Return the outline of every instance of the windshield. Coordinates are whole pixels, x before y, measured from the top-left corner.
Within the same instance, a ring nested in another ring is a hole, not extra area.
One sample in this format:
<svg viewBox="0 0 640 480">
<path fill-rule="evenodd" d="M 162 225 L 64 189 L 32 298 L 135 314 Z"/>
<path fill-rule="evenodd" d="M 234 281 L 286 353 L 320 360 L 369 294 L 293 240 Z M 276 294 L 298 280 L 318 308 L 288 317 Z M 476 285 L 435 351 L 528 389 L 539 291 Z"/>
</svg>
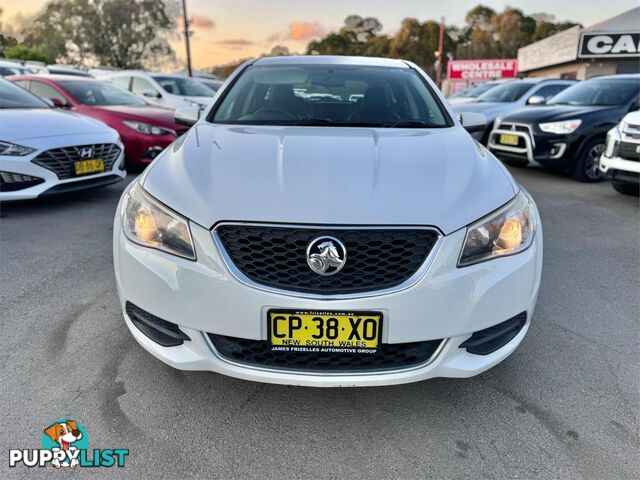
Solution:
<svg viewBox="0 0 640 480">
<path fill-rule="evenodd" d="M 562 104 L 587 106 L 592 105 L 612 106 L 628 104 L 640 90 L 640 79 L 610 80 L 601 79 L 603 80 L 591 80 L 579 83 L 568 88 L 550 99 L 547 104 L 558 105 Z"/>
<path fill-rule="evenodd" d="M 86 72 L 78 70 L 67 68 L 57 68 L 47 67 L 50 74 L 58 74 L 76 76 L 91 78 L 93 76 Z"/>
<path fill-rule="evenodd" d="M 73 97 L 81 104 L 91 106 L 139 105 L 145 105 L 145 102 L 127 91 L 109 83 L 96 81 L 60 81 L 59 84 Z"/>
<path fill-rule="evenodd" d="M 528 82 L 520 82 L 516 81 L 496 86 L 476 98 L 478 102 L 498 102 L 502 103 L 511 102 L 515 102 L 525 95 L 525 93 L 535 84 Z"/>
<path fill-rule="evenodd" d="M 197 96 L 212 97 L 216 93 L 204 85 L 188 78 L 164 76 L 153 76 L 152 78 L 168 93 L 181 96 Z"/>
<path fill-rule="evenodd" d="M 326 65 L 300 66 L 253 66 L 248 68 L 232 86 L 215 112 L 212 121 L 218 123 L 274 125 L 346 126 L 397 127 L 443 127 L 452 125 L 450 120 L 423 79 L 413 69 L 363 66 Z"/>
<path fill-rule="evenodd" d="M 48 104 L 38 98 L 20 87 L 8 81 L 0 79 L 0 109 L 19 109 L 42 108 L 50 108 Z"/>
<path fill-rule="evenodd" d="M 0 67 L 0 76 L 4 76 L 17 75 L 28 73 L 27 69 L 17 66 L 7 66 L 3 65 L 1 66 Z"/>
<path fill-rule="evenodd" d="M 476 86 L 471 89 L 462 96 L 467 97 L 473 97 L 471 98 L 477 97 L 493 88 L 499 84 L 493 83 L 485 83 Z"/>
<path fill-rule="evenodd" d="M 214 92 L 218 92 L 216 91 L 221 87 L 223 82 L 221 82 L 213 80 L 200 80 L 200 82 Z"/>
</svg>

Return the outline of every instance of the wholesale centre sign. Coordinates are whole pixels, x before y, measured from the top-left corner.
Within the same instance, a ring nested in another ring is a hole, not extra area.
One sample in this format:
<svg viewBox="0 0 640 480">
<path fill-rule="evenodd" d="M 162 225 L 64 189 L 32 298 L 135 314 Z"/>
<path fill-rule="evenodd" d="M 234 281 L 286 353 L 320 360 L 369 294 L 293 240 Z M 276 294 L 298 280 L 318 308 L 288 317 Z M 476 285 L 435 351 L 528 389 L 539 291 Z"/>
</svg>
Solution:
<svg viewBox="0 0 640 480">
<path fill-rule="evenodd" d="M 453 81 L 479 82 L 506 78 L 513 78 L 517 76 L 518 72 L 518 63 L 517 59 L 484 59 L 480 60 L 450 60 L 448 63 L 448 80 Z"/>
</svg>

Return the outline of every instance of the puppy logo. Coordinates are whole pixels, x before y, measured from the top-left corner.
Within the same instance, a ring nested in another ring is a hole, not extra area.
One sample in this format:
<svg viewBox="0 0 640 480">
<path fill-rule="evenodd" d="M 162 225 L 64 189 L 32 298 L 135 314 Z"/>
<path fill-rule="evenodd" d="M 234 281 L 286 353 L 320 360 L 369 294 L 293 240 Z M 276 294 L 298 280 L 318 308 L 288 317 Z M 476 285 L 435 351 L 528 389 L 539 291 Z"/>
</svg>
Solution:
<svg viewBox="0 0 640 480">
<path fill-rule="evenodd" d="M 76 421 L 70 420 L 56 422 L 44 430 L 44 434 L 57 445 L 51 448 L 52 452 L 61 451 L 66 454 L 73 454 L 78 450 L 78 446 L 82 447 L 81 445 L 73 446 L 84 438 Z M 62 462 L 55 458 L 51 463 L 55 468 L 66 467 L 74 468 L 80 463 L 76 456 L 70 455 L 71 460 L 67 462 Z"/>
<path fill-rule="evenodd" d="M 95 448 L 89 449 L 89 438 L 86 430 L 79 422 L 65 418 L 61 418 L 50 424 L 41 435 L 41 448 L 14 448 L 9 450 L 9 467 L 13 468 L 19 465 L 30 468 L 43 468 L 51 465 L 58 469 L 62 467 L 73 469 L 80 469 L 84 467 L 124 467 L 126 458 L 129 454 L 129 449 L 117 448 Z"/>
</svg>

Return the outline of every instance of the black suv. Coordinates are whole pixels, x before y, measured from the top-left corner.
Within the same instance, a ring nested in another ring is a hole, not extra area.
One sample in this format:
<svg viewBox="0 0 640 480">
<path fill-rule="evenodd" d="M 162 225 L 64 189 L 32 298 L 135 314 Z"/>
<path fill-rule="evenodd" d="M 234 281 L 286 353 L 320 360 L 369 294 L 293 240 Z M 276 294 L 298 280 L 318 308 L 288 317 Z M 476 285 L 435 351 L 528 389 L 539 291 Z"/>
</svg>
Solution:
<svg viewBox="0 0 640 480">
<path fill-rule="evenodd" d="M 551 98 L 545 106 L 526 107 L 499 117 L 489 137 L 488 146 L 493 153 L 507 163 L 516 164 L 538 163 L 544 166 L 567 169 L 576 180 L 588 182 L 600 181 L 603 177 L 598 167 L 600 155 L 604 152 L 607 131 L 614 127 L 627 113 L 640 108 L 640 74 L 596 77 L 576 84 Z"/>
</svg>

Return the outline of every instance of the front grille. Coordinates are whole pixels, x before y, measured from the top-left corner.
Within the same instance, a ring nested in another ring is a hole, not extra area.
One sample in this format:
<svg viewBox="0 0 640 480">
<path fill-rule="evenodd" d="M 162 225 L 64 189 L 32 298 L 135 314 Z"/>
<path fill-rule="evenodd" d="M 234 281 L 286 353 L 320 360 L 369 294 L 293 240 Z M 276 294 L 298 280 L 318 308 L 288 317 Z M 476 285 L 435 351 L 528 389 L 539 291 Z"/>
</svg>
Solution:
<svg viewBox="0 0 640 480">
<path fill-rule="evenodd" d="M 626 142 L 622 141 L 624 142 L 620 142 L 618 149 L 618 153 L 621 158 L 633 161 L 640 162 L 640 154 L 637 149 L 640 147 L 640 144 L 636 143 Z"/>
<path fill-rule="evenodd" d="M 434 229 L 377 229 L 373 228 L 349 229 L 314 228 L 227 224 L 217 228 L 216 233 L 231 260 L 240 272 L 253 281 L 262 285 L 291 291 L 320 294 L 347 294 L 381 290 L 400 285 L 416 273 L 431 251 L 439 236 Z M 346 261 L 342 270 L 331 276 L 323 276 L 313 272 L 307 263 L 306 251 L 310 242 L 321 236 L 332 236 L 341 241 L 346 247 Z"/>
<path fill-rule="evenodd" d="M 628 124 L 626 124 L 623 133 L 627 136 L 631 137 L 635 139 L 640 139 L 640 125 Z"/>
<path fill-rule="evenodd" d="M 208 333 L 208 335 L 216 350 L 222 357 L 239 363 L 270 368 L 304 371 L 335 372 L 375 371 L 405 368 L 425 363 L 434 355 L 443 340 L 435 340 L 411 343 L 391 344 L 381 344 L 378 351 L 374 354 L 329 353 L 305 352 L 270 352 L 267 341 L 241 339 Z"/>
<path fill-rule="evenodd" d="M 499 127 L 502 130 L 508 130 L 522 132 L 526 133 L 530 133 L 529 127 L 522 125 L 510 123 L 501 123 Z"/>
<path fill-rule="evenodd" d="M 48 150 L 42 153 L 31 161 L 36 164 L 54 172 L 59 179 L 76 178 L 74 162 L 84 160 L 86 160 L 80 157 L 80 152 L 83 148 L 90 147 L 93 149 L 92 159 L 104 159 L 105 172 L 112 169 L 113 164 L 120 154 L 120 148 L 114 144 L 95 144 L 93 145 L 86 145 L 65 147 Z"/>
</svg>

